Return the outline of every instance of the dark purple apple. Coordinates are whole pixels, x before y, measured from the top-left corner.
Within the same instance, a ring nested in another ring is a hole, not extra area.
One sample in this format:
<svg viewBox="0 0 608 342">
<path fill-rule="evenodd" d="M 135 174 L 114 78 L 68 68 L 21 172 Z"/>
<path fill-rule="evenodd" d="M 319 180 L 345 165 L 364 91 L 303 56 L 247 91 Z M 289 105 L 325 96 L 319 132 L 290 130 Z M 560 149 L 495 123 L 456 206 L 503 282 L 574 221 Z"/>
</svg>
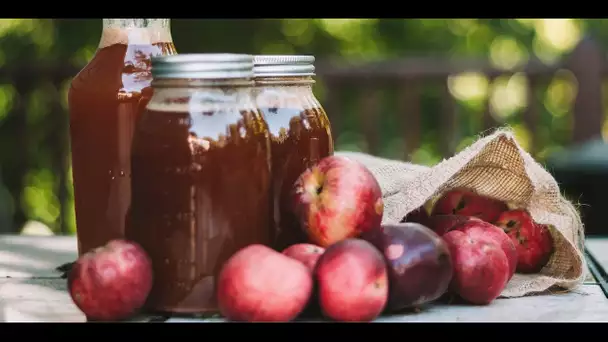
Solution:
<svg viewBox="0 0 608 342">
<path fill-rule="evenodd" d="M 365 233 L 362 237 L 371 243 L 383 253 L 388 266 L 389 274 L 389 298 L 387 309 L 394 311 L 417 306 L 437 299 L 443 295 L 447 290 L 453 274 L 450 252 L 447 245 L 438 235 L 428 228 L 418 223 L 403 223 L 382 225 L 381 231 Z"/>
</svg>

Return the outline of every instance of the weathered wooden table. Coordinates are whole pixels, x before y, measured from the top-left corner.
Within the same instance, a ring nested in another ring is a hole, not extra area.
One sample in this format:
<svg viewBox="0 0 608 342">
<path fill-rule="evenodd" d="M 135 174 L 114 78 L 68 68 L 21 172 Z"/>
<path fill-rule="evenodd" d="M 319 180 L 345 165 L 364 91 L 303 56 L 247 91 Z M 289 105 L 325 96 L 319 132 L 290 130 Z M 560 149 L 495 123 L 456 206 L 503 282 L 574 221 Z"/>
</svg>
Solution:
<svg viewBox="0 0 608 342">
<path fill-rule="evenodd" d="M 84 322 L 85 318 L 72 302 L 67 292 L 66 283 L 53 268 L 59 265 L 76 259 L 76 241 L 74 237 L 62 237 L 0 236 L 0 321 L 15 322 Z M 608 300 L 596 280 L 591 276 L 585 283 L 572 292 L 551 294 L 512 299 L 498 299 L 488 306 L 480 307 L 461 305 L 433 305 L 419 313 L 404 315 L 383 317 L 378 321 L 608 321 Z M 598 261 L 608 270 L 608 238 L 602 239 L 588 239 L 587 247 Z M 177 322 L 182 320 L 173 318 L 166 322 Z"/>
</svg>

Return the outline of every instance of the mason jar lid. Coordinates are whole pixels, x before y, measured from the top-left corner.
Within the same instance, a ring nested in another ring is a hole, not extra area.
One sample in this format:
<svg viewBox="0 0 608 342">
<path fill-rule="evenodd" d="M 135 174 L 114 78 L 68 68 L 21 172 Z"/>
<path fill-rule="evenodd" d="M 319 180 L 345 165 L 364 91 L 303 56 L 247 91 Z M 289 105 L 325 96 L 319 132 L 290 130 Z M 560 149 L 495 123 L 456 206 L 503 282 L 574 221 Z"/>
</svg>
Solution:
<svg viewBox="0 0 608 342">
<path fill-rule="evenodd" d="M 311 55 L 257 55 L 253 57 L 254 68 L 253 68 L 255 77 L 278 77 L 301 76 L 315 76 L 315 66 L 314 68 L 315 57 Z"/>
<path fill-rule="evenodd" d="M 222 79 L 253 78 L 253 56 L 245 54 L 234 54 L 226 53 L 210 54 L 182 54 L 152 57 L 151 64 L 153 77 L 157 79 L 177 78 L 204 79 Z"/>
</svg>

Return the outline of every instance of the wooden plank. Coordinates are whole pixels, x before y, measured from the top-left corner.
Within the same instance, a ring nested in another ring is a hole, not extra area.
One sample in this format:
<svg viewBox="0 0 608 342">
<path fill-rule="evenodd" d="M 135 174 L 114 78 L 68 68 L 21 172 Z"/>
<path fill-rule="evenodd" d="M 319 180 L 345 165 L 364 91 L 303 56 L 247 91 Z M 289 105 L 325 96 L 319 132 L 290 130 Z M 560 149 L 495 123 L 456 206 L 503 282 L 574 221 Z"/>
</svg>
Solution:
<svg viewBox="0 0 608 342">
<path fill-rule="evenodd" d="M 350 80 L 371 77 L 375 79 L 403 79 L 408 77 L 429 79 L 434 78 L 444 78 L 449 75 L 466 72 L 479 72 L 491 77 L 513 74 L 519 72 L 534 75 L 544 75 L 551 74 L 562 67 L 562 62 L 548 65 L 536 58 L 532 59 L 526 64 L 511 70 L 505 70 L 495 67 L 487 60 L 477 60 L 473 59 L 463 60 L 427 57 L 418 58 L 414 57 L 403 59 L 388 59 L 363 63 L 344 60 L 318 60 L 315 64 L 316 74 L 320 77 L 331 77 L 336 80 Z"/>
<path fill-rule="evenodd" d="M 486 306 L 451 305 L 447 306 L 435 305 L 420 313 L 382 318 L 378 321 L 387 322 L 397 322 L 412 321 L 416 322 L 433 321 L 522 321 L 526 322 L 553 321 L 608 321 L 608 300 L 597 285 L 584 285 L 573 291 L 566 293 L 541 295 L 518 298 L 498 299 L 490 305 Z"/>
<path fill-rule="evenodd" d="M 28 278 L 51 277 L 58 277 L 58 273 L 54 269 L 58 266 L 67 262 L 74 261 L 77 257 L 77 244 L 75 236 L 27 236 L 5 235 L 0 237 L 0 278 Z"/>
<path fill-rule="evenodd" d="M 432 304 L 417 313 L 384 316 L 376 320 L 376 322 L 476 322 L 501 321 L 544 322 L 548 321 L 555 322 L 591 321 L 608 322 L 608 300 L 597 285 L 583 285 L 574 291 L 566 293 L 531 296 L 520 298 L 498 299 L 487 306 L 457 305 Z M 202 320 L 182 318 L 170 318 L 166 323 L 197 322 L 224 322 L 224 319 L 212 319 Z"/>
<path fill-rule="evenodd" d="M 342 122 L 343 117 L 341 103 L 342 105 L 342 90 L 340 82 L 336 82 L 330 77 L 328 77 L 323 80 L 326 84 L 326 97 L 321 105 L 323 107 L 330 122 L 332 136 L 335 142 L 339 137 L 343 129 Z"/>
<path fill-rule="evenodd" d="M 588 285 L 597 285 L 598 283 L 597 281 L 591 272 L 588 272 L 585 279 L 583 284 Z"/>
<path fill-rule="evenodd" d="M 9 322 L 82 322 L 86 321 L 85 317 L 73 303 L 67 291 L 67 284 L 65 279 L 0 279 L 0 321 Z"/>
<path fill-rule="evenodd" d="M 527 129 L 531 132 L 537 132 L 537 128 L 539 124 L 541 113 L 540 109 L 542 104 L 536 96 L 536 92 L 539 88 L 540 82 L 540 77 L 533 75 L 528 76 L 527 97 L 528 104 L 526 109 L 524 112 L 524 121 Z M 532 134 L 532 138 L 528 147 L 528 152 L 534 156 L 540 147 L 539 134 Z"/>
<path fill-rule="evenodd" d="M 59 279 L 54 269 L 57 265 L 74 260 L 76 256 L 76 237 L 60 237 L 0 236 L 0 302 L 0 321 L 21 322 L 85 322 L 85 317 L 72 302 L 69 296 L 65 279 Z M 380 318 L 378 322 L 410 322 L 453 321 L 608 321 L 608 301 L 597 284 L 588 283 L 571 292 L 532 296 L 521 298 L 499 299 L 488 306 L 478 306 L 433 304 L 416 314 L 394 315 Z M 608 239 L 589 239 L 589 248 L 595 251 L 606 251 Z M 204 320 L 172 318 L 166 322 L 210 322 L 219 320 Z M 137 317 L 131 321 L 147 321 L 145 317 Z M 603 252 L 604 260 L 608 254 Z"/>
<path fill-rule="evenodd" d="M 431 305 L 417 313 L 381 317 L 376 321 L 384 322 L 479 321 L 608 321 L 608 301 L 597 285 L 584 285 L 574 291 L 567 293 L 507 299 L 498 299 L 488 306 L 450 305 L 437 304 Z M 83 322 L 87 320 L 72 302 L 66 290 L 66 281 L 59 279 L 1 279 L 0 284 L 0 321 L 13 322 Z M 222 319 L 204 319 L 170 318 L 167 322 L 222 322 Z M 132 321 L 145 321 L 145 318 L 139 317 Z"/>
<path fill-rule="evenodd" d="M 484 100 L 484 109 L 482 115 L 482 130 L 486 131 L 497 126 L 497 122 L 492 115 L 491 97 L 489 93 Z M 492 89 L 494 83 L 497 77 L 494 76 L 489 76 L 488 81 L 489 89 Z"/>
<path fill-rule="evenodd" d="M 373 155 L 377 155 L 379 151 L 378 119 L 381 101 L 381 93 L 376 84 L 369 82 L 361 89 L 361 93 L 359 98 L 360 104 L 360 111 L 358 114 L 361 120 L 361 130 L 364 134 L 367 145 L 367 152 Z"/>
<path fill-rule="evenodd" d="M 52 125 L 54 125 L 52 132 L 52 136 L 53 164 L 54 172 L 56 175 L 57 192 L 56 192 L 59 205 L 59 232 L 63 234 L 68 234 L 68 227 L 66 219 L 68 208 L 68 186 L 69 152 L 69 143 L 68 139 L 69 135 L 69 117 L 63 107 L 61 101 L 54 101 L 51 106 L 51 112 L 49 115 L 52 119 Z M 52 80 L 53 84 L 52 95 L 56 98 L 60 98 L 61 87 L 65 79 L 61 77 L 54 77 Z"/>
<path fill-rule="evenodd" d="M 440 96 L 441 104 L 440 119 L 438 127 L 440 133 L 439 140 L 439 151 L 443 157 L 453 156 L 456 146 L 456 141 L 455 137 L 461 132 L 458 132 L 459 128 L 457 124 L 458 109 L 457 104 L 454 98 L 451 94 L 448 87 L 447 79 L 441 80 L 440 89 Z"/>
<path fill-rule="evenodd" d="M 600 264 L 604 270 L 608 272 L 608 238 L 590 237 L 586 239 L 585 245 L 587 249 Z"/>
<path fill-rule="evenodd" d="M 405 79 L 402 83 L 400 89 L 400 96 L 397 104 L 399 109 L 398 111 L 401 115 L 402 124 L 404 135 L 405 150 L 404 160 L 411 160 L 411 157 L 421 145 L 422 131 L 421 100 L 421 92 L 422 84 L 419 83 L 412 79 Z"/>
<path fill-rule="evenodd" d="M 605 68 L 605 58 L 602 50 L 598 44 L 587 36 L 580 42 L 567 58 L 566 63 L 566 68 L 572 72 L 577 80 L 578 88 L 573 109 L 572 145 L 585 142 L 595 138 L 601 138 L 604 115 L 602 88 L 604 74 L 603 76 L 602 72 Z"/>
</svg>

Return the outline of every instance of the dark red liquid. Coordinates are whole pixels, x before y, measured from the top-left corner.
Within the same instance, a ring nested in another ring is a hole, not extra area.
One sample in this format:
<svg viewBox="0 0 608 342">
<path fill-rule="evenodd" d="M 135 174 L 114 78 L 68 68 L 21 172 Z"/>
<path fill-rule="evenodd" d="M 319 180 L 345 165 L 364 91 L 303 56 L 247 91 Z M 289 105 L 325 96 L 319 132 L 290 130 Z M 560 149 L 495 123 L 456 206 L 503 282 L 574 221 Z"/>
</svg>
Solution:
<svg viewBox="0 0 608 342">
<path fill-rule="evenodd" d="M 271 241 L 270 155 L 267 128 L 260 114 L 249 111 L 203 112 L 196 113 L 149 110 L 142 117 L 134 136 L 132 160 L 132 179 L 133 199 L 131 209 L 131 223 L 127 228 L 126 237 L 141 244 L 152 258 L 155 280 L 147 305 L 148 310 L 189 314 L 196 313 L 213 313 L 218 311 L 215 295 L 215 282 L 224 262 L 238 250 L 253 243 L 269 245 Z"/>
<path fill-rule="evenodd" d="M 131 200 L 130 182 L 131 168 L 130 163 L 131 143 L 134 127 L 152 94 L 150 64 L 151 56 L 175 54 L 174 44 L 170 42 L 150 45 L 133 45 L 117 44 L 99 49 L 86 67 L 73 79 L 69 93 L 70 126 L 72 161 L 78 245 L 80 255 L 113 239 L 124 237 L 125 217 Z"/>
<path fill-rule="evenodd" d="M 290 196 L 294 183 L 303 171 L 323 158 L 333 154 L 333 142 L 330 130 L 330 125 L 326 115 L 322 109 L 318 108 L 309 109 L 279 108 L 261 108 L 268 125 L 271 139 L 274 208 L 274 215 L 276 234 L 274 244 L 277 249 L 281 250 L 293 244 L 305 242 L 307 239 L 298 220 L 293 212 Z"/>
</svg>

